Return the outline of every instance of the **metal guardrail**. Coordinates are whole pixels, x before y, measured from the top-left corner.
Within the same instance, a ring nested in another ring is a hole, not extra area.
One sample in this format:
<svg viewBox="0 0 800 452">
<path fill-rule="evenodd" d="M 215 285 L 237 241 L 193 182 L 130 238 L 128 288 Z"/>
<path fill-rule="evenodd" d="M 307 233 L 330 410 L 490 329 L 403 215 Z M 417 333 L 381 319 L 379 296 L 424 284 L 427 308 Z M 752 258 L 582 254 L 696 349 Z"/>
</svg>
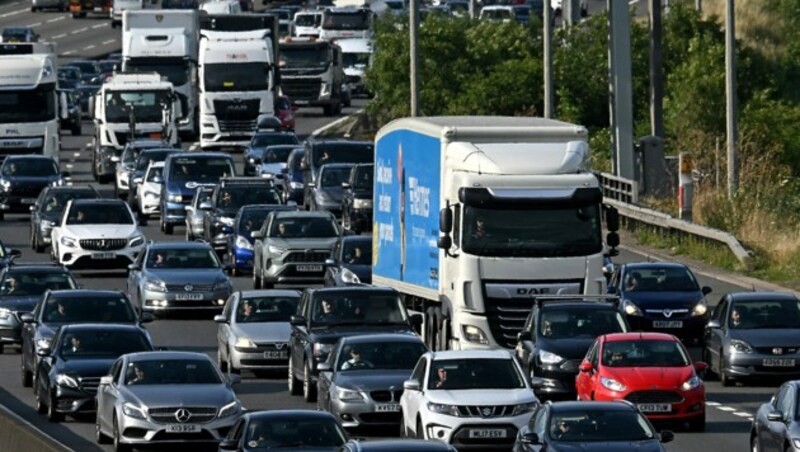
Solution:
<svg viewBox="0 0 800 452">
<path fill-rule="evenodd" d="M 636 182 L 606 173 L 596 173 L 603 189 L 605 203 L 616 208 L 621 216 L 639 222 L 669 230 L 673 230 L 705 239 L 718 242 L 726 245 L 740 262 L 748 269 L 751 263 L 751 253 L 745 249 L 736 237 L 730 233 L 675 218 L 670 215 L 647 208 L 635 205 L 638 199 L 638 187 Z"/>
</svg>

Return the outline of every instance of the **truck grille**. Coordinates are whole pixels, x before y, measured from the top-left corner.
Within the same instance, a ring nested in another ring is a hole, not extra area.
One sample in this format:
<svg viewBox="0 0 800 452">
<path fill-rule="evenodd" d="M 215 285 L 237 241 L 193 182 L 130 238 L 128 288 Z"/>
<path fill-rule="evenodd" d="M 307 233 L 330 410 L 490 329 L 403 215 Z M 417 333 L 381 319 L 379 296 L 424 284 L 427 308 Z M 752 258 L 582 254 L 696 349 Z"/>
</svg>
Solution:
<svg viewBox="0 0 800 452">
<path fill-rule="evenodd" d="M 286 263 L 324 262 L 330 255 L 330 251 L 313 250 L 315 251 L 308 251 L 304 252 L 300 251 L 296 252 L 290 252 L 284 260 L 285 264 Z"/>
<path fill-rule="evenodd" d="M 651 390 L 649 391 L 638 391 L 628 394 L 624 399 L 636 404 L 641 404 L 645 403 L 649 404 L 660 403 L 664 404 L 665 403 L 673 404 L 682 402 L 683 400 L 682 396 L 676 392 L 670 391 Z"/>
<path fill-rule="evenodd" d="M 153 421 L 158 423 L 167 424 L 179 422 L 182 423 L 206 423 L 212 420 L 216 417 L 217 409 L 214 407 L 168 407 L 164 408 L 153 408 L 149 410 L 149 414 Z M 189 418 L 182 421 L 178 420 L 178 410 L 186 410 L 189 414 Z"/>
<path fill-rule="evenodd" d="M 44 137 L 41 136 L 37 137 L 22 137 L 11 139 L 4 139 L 0 141 L 0 162 L 7 156 L 12 155 L 37 154 L 43 154 L 43 149 Z M 41 144 L 36 144 L 39 139 Z"/>
<path fill-rule="evenodd" d="M 96 394 L 100 381 L 101 377 L 80 377 L 80 386 L 82 390 L 88 393 Z"/>
<path fill-rule="evenodd" d="M 79 241 L 81 247 L 85 250 L 103 251 L 124 249 L 127 243 L 127 239 L 83 239 Z"/>
<path fill-rule="evenodd" d="M 218 122 L 220 131 L 228 133 L 233 132 L 255 132 L 256 128 L 257 120 L 227 120 L 219 119 Z"/>
<path fill-rule="evenodd" d="M 321 89 L 321 79 L 317 78 L 281 78 L 281 88 L 284 94 L 295 100 L 317 100 L 319 97 Z"/>
</svg>

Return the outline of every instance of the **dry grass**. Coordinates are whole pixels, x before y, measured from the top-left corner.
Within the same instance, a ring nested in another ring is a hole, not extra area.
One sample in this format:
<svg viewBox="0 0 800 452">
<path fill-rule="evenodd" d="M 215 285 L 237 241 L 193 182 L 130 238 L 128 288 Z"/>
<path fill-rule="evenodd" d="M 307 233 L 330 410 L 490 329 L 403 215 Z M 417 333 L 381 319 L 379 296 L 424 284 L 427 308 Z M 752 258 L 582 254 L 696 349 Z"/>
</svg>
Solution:
<svg viewBox="0 0 800 452">
<path fill-rule="evenodd" d="M 779 57 L 785 53 L 787 44 L 783 31 L 785 26 L 783 17 L 776 12 L 777 1 L 771 0 L 735 0 L 735 17 L 737 38 L 767 56 L 774 57 Z M 717 16 L 720 23 L 724 24 L 726 8 L 726 0 L 702 0 L 703 13 L 705 17 Z"/>
</svg>

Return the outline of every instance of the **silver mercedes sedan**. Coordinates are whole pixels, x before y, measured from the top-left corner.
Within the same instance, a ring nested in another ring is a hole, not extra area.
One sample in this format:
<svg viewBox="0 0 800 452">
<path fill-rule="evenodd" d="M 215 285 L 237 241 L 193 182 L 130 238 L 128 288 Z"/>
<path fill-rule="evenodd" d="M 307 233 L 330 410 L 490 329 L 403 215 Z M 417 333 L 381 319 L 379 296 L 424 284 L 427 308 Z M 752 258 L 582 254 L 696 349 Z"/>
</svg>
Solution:
<svg viewBox="0 0 800 452">
<path fill-rule="evenodd" d="M 108 375 L 101 378 L 97 393 L 96 440 L 100 443 L 113 441 L 116 450 L 131 449 L 135 446 L 150 444 L 197 442 L 208 443 L 217 443 L 223 440 L 241 413 L 242 407 L 231 386 L 241 381 L 236 374 L 227 379 L 206 354 L 191 352 L 157 351 L 128 354 L 121 357 L 112 365 Z"/>
</svg>

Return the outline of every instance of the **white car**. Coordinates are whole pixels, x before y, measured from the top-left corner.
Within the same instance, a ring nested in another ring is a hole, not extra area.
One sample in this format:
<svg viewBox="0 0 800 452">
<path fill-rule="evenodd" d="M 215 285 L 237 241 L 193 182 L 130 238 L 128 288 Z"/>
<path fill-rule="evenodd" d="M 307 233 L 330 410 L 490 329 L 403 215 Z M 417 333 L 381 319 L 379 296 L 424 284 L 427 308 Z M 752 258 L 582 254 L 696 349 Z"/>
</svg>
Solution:
<svg viewBox="0 0 800 452">
<path fill-rule="evenodd" d="M 551 8 L 555 13 L 556 15 L 560 15 L 562 12 L 562 8 L 563 0 L 551 0 Z M 588 0 L 580 0 L 579 4 L 581 15 L 581 17 L 588 17 Z"/>
<path fill-rule="evenodd" d="M 481 20 L 489 20 L 501 22 L 509 22 L 514 21 L 516 17 L 515 12 L 512 6 L 501 5 L 484 6 L 480 11 L 479 18 Z"/>
<path fill-rule="evenodd" d="M 158 162 L 152 162 L 148 167 L 142 180 L 137 186 L 138 212 L 141 218 L 145 219 L 152 215 L 156 215 L 160 212 L 161 191 L 163 180 L 163 171 L 165 162 L 160 161 Z"/>
<path fill-rule="evenodd" d="M 238 0 L 211 0 L 203 3 L 199 9 L 206 12 L 207 14 L 212 15 L 239 14 L 242 13 L 241 6 Z"/>
<path fill-rule="evenodd" d="M 60 221 L 52 230 L 52 256 L 60 264 L 70 267 L 93 268 L 124 268 L 133 263 L 145 244 L 145 237 L 139 229 L 130 208 L 126 202 L 118 199 L 74 199 L 68 201 Z"/>
<path fill-rule="evenodd" d="M 513 445 L 519 429 L 528 424 L 534 411 L 538 405 L 538 400 L 521 368 L 511 351 L 499 349 L 495 350 L 475 350 L 428 352 L 421 357 L 411 376 L 404 384 L 404 390 L 400 400 L 402 416 L 401 423 L 401 434 L 424 439 L 436 439 L 446 443 L 467 446 L 491 446 L 508 449 Z"/>
</svg>

